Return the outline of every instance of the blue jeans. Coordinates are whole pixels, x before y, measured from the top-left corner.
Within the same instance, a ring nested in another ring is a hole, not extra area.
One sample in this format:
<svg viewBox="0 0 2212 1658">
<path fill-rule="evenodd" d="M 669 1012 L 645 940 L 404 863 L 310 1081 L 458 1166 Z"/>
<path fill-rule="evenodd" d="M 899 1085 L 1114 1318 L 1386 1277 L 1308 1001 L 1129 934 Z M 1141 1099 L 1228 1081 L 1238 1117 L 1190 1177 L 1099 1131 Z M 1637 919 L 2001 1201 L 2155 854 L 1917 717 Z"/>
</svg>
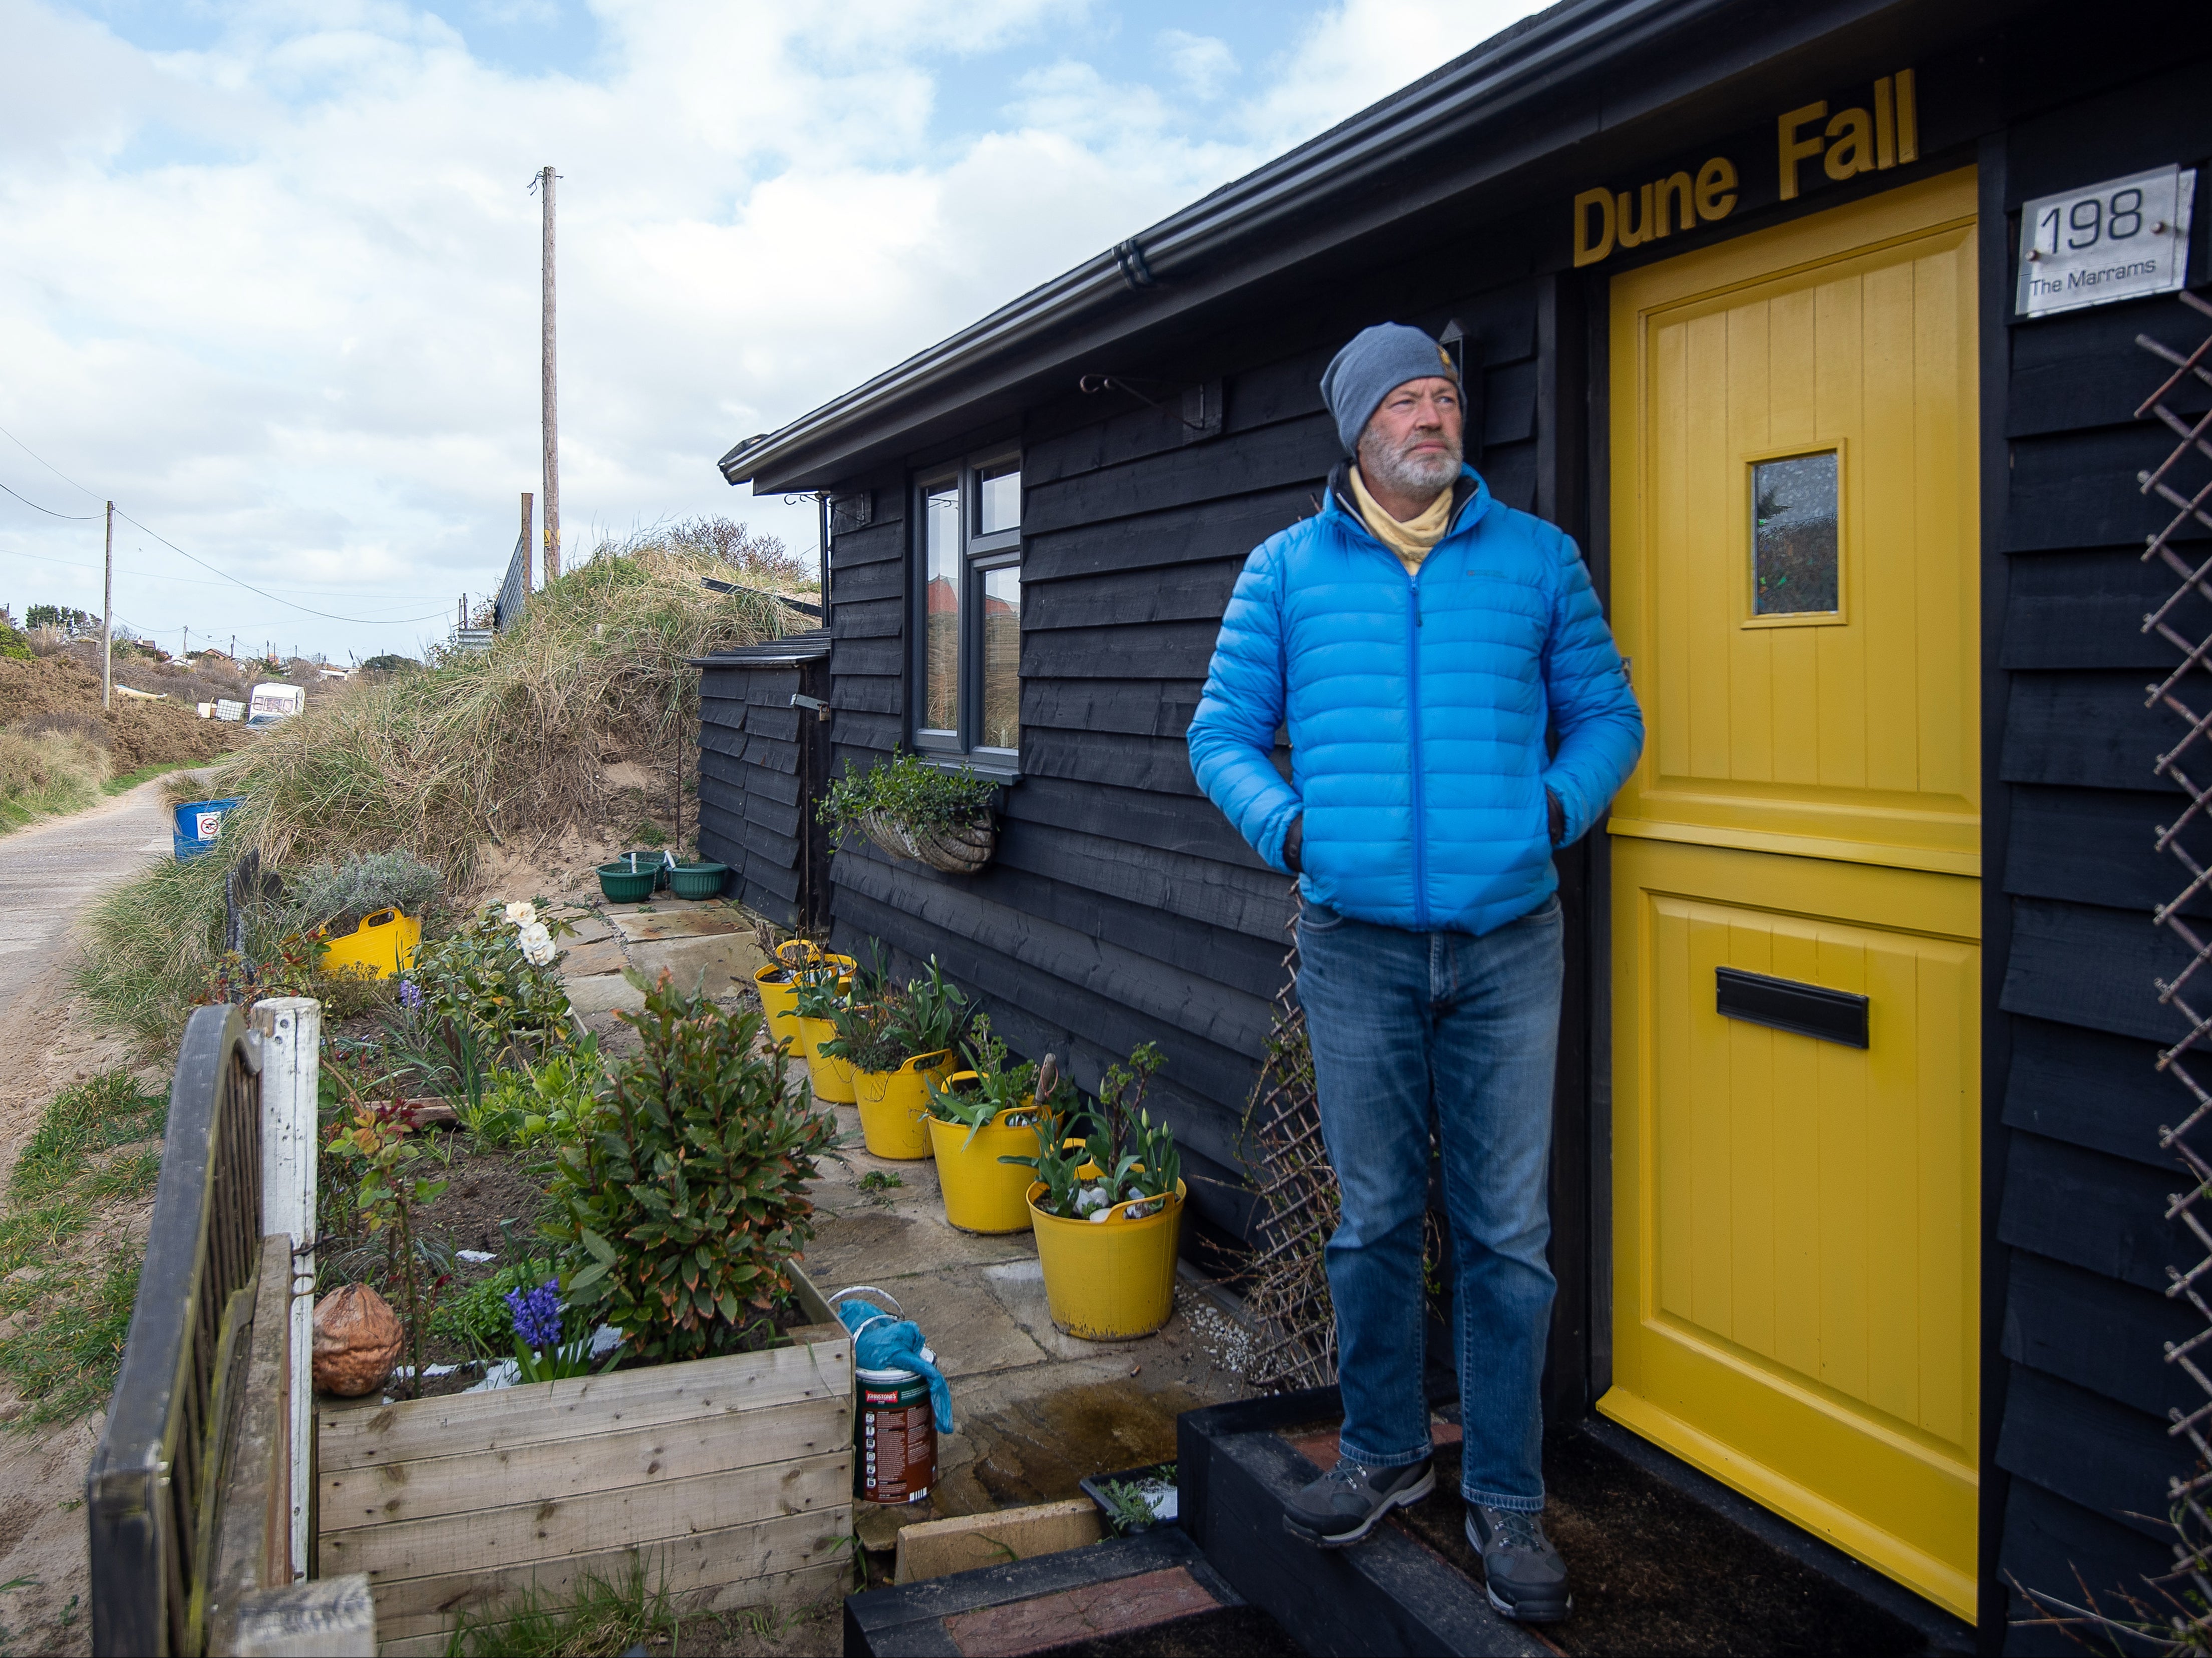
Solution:
<svg viewBox="0 0 2212 1658">
<path fill-rule="evenodd" d="M 1482 938 L 1452 932 L 1419 933 L 1352 920 L 1309 901 L 1299 923 L 1299 996 L 1307 1014 L 1323 1134 L 1341 1187 L 1343 1213 L 1325 1255 L 1336 1316 L 1344 1418 L 1341 1454 L 1369 1467 L 1406 1466 L 1431 1455 L 1424 1376 L 1423 1236 L 1434 1121 L 1452 1241 L 1464 1497 L 1509 1510 L 1542 1510 L 1540 1384 L 1555 1281 L 1547 1262 L 1549 1142 L 1563 969 L 1562 916 L 1557 897 Z"/>
</svg>

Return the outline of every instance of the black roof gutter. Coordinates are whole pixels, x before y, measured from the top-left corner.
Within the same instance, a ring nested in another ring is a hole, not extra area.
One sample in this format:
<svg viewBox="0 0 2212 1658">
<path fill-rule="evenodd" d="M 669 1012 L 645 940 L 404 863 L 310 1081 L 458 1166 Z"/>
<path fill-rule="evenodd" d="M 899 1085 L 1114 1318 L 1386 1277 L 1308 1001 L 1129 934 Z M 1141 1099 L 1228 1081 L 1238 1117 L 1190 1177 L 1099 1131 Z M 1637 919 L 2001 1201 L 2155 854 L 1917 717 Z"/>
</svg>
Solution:
<svg viewBox="0 0 2212 1658">
<path fill-rule="evenodd" d="M 1117 334 L 1175 307 L 1165 293 L 1141 319 L 1129 312 L 1129 300 L 1170 278 L 1195 276 L 1215 254 L 1249 246 L 1292 224 L 1302 258 L 1357 237 L 1424 203 L 1400 189 L 1376 193 L 1385 211 L 1339 215 L 1316 230 L 1310 218 L 1320 201 L 1352 192 L 1474 128 L 1519 114 L 1528 128 L 1489 157 L 1471 151 L 1448 191 L 1527 165 L 1534 156 L 1650 112 L 1676 94 L 1635 72 L 1654 48 L 1731 11 L 1754 9 L 1760 27 L 1712 33 L 1713 79 L 1889 6 L 1888 0 L 1838 0 L 1776 9 L 1730 0 L 1563 0 L 1346 121 L 779 429 L 741 441 L 718 463 L 731 484 L 753 480 L 759 490 L 817 485 L 805 475 L 889 426 L 907 426 L 937 411 L 927 405 L 972 392 L 977 380 L 1042 343 L 1067 347 L 1102 324 Z M 1175 297 L 1188 303 L 1208 295 L 1193 291 Z M 1568 94 L 1580 89 L 1587 102 L 1571 106 Z M 1594 87 L 1620 96 L 1589 97 Z"/>
</svg>

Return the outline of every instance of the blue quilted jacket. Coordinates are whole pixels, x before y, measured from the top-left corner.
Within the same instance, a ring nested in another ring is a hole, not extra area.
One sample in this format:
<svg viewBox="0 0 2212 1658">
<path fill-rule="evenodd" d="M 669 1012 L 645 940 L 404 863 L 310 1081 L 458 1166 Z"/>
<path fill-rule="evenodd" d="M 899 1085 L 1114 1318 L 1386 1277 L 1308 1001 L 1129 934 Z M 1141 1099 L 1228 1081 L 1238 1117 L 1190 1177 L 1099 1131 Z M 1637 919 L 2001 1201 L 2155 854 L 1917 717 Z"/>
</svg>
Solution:
<svg viewBox="0 0 2212 1658">
<path fill-rule="evenodd" d="M 1289 828 L 1303 814 L 1302 890 L 1306 896 L 1357 920 L 1403 928 L 1486 933 L 1537 908 L 1556 888 L 1546 787 L 1562 802 L 1566 842 L 1591 826 L 1631 772 L 1641 751 L 1644 726 L 1621 661 L 1572 540 L 1544 521 L 1498 503 L 1474 470 L 1464 469 L 1450 528 L 1413 577 L 1348 506 L 1340 465 L 1324 511 L 1273 536 L 1249 556 L 1228 606 L 1188 744 L 1196 780 L 1260 854 L 1279 870 Z M 1293 757 L 1288 782 L 1271 761 L 1277 727 L 1286 723 Z M 1557 753 L 1547 753 L 1547 725 L 1557 732 Z"/>
</svg>

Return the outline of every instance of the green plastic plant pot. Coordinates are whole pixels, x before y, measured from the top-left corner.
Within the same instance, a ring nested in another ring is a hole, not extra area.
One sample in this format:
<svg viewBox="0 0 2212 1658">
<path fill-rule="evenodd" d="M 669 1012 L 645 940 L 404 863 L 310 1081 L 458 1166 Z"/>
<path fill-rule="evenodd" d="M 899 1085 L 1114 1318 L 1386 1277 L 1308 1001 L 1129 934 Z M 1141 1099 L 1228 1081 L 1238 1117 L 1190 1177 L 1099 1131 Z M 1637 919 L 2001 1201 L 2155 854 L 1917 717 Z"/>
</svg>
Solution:
<svg viewBox="0 0 2212 1658">
<path fill-rule="evenodd" d="M 633 874 L 626 859 L 599 865 L 598 873 L 604 897 L 611 902 L 637 902 L 649 898 L 655 889 L 656 878 L 654 870 L 641 867 Z"/>
<path fill-rule="evenodd" d="M 664 849 L 653 849 L 640 847 L 620 854 L 617 860 L 627 869 L 634 859 L 637 869 L 643 871 L 650 865 L 654 873 L 656 889 L 666 889 L 670 884 Z"/>
<path fill-rule="evenodd" d="M 703 900 L 720 895 L 729 872 L 726 865 L 716 862 L 702 862 L 690 865 L 678 864 L 669 873 L 669 885 L 675 897 L 690 900 Z"/>
</svg>

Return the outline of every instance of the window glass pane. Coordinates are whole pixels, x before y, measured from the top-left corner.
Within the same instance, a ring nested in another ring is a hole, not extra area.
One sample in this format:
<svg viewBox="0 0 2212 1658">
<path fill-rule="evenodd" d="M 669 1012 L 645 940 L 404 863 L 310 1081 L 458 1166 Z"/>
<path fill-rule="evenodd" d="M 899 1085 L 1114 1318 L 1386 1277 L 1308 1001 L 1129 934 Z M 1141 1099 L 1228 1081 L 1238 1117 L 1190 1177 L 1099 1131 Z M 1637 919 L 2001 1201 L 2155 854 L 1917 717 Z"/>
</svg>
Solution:
<svg viewBox="0 0 2212 1658">
<path fill-rule="evenodd" d="M 925 498 L 924 528 L 926 566 L 925 615 L 925 681 L 921 725 L 924 729 L 952 732 L 959 726 L 959 590 L 963 559 L 959 490 L 956 483 L 933 488 Z"/>
<path fill-rule="evenodd" d="M 1752 465 L 1753 594 L 1754 616 L 1836 612 L 1838 609 L 1838 457 L 1833 450 Z"/>
<path fill-rule="evenodd" d="M 1015 529 L 1019 527 L 1021 509 L 1021 477 L 1018 460 L 984 469 L 980 475 L 980 499 L 978 533 L 987 535 Z"/>
<path fill-rule="evenodd" d="M 1018 750 L 1019 743 L 1020 572 L 1018 566 L 1006 566 L 980 573 L 982 585 L 982 667 L 981 746 Z"/>
</svg>

